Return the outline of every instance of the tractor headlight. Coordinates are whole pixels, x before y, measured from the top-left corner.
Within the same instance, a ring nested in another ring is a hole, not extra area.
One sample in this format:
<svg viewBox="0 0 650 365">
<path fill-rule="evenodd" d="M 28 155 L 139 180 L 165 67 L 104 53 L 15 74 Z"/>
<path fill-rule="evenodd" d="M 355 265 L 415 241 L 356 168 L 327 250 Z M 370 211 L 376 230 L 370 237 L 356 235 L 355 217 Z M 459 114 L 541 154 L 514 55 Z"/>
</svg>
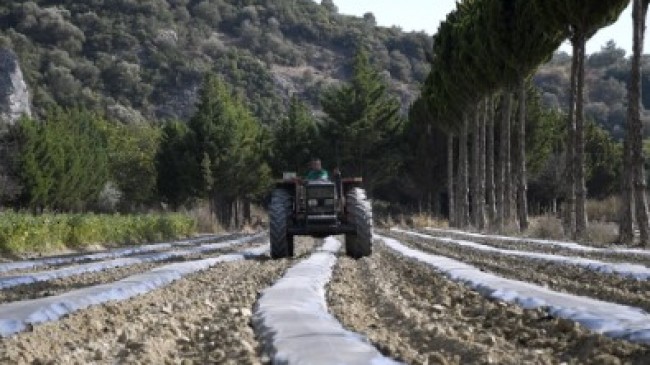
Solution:
<svg viewBox="0 0 650 365">
<path fill-rule="evenodd" d="M 309 199 L 308 202 L 308 206 L 310 207 L 314 207 L 318 206 L 318 200 L 316 199 Z"/>
<path fill-rule="evenodd" d="M 324 204 L 327 206 L 333 206 L 334 204 L 334 199 L 329 198 L 324 200 Z"/>
</svg>

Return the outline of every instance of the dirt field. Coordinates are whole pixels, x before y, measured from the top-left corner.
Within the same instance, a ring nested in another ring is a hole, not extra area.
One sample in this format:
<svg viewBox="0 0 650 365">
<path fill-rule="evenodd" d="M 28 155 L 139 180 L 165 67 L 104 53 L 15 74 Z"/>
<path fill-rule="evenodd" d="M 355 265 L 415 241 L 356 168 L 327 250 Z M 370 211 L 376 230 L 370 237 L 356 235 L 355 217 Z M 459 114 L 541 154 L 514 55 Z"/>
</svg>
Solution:
<svg viewBox="0 0 650 365">
<path fill-rule="evenodd" d="M 324 295 L 329 312 L 347 329 L 370 341 L 382 354 L 408 364 L 624 364 L 647 364 L 650 360 L 650 346 L 607 337 L 595 333 L 569 320 L 550 317 L 544 309 L 525 310 L 515 305 L 487 299 L 464 284 L 455 282 L 429 266 L 405 257 L 376 241 L 373 256 L 355 261 L 340 253 Z M 0 340 L 0 363 L 98 363 L 259 364 L 270 363 L 273 354 L 265 353 L 260 346 L 260 338 L 251 325 L 251 317 L 260 292 L 274 283 L 291 267 L 317 250 L 322 240 L 301 238 L 296 241 L 296 258 L 273 261 L 266 254 L 218 264 L 209 269 L 188 275 L 170 284 L 124 301 L 112 301 L 71 313 L 56 321 L 32 325 L 25 331 Z M 484 252 L 391 232 L 380 232 L 392 236 L 411 248 L 456 259 L 501 276 L 543 285 L 554 290 L 591 297 L 650 310 L 650 284 L 610 274 L 601 274 L 579 267 Z M 202 254 L 191 255 L 160 262 L 139 264 L 0 290 L 0 310 L 13 302 L 52 297 L 75 290 L 114 282 L 176 262 L 187 262 L 234 253 L 267 244 L 265 236 L 250 242 Z M 23 275 L 77 265 L 71 264 L 10 271 L 0 276 Z M 614 262 L 627 262 L 632 256 L 609 257 Z M 490 241 L 494 247 L 506 247 L 507 243 Z M 521 250 L 533 250 L 527 244 L 515 246 Z M 553 253 L 578 255 L 578 253 L 561 250 Z"/>
</svg>

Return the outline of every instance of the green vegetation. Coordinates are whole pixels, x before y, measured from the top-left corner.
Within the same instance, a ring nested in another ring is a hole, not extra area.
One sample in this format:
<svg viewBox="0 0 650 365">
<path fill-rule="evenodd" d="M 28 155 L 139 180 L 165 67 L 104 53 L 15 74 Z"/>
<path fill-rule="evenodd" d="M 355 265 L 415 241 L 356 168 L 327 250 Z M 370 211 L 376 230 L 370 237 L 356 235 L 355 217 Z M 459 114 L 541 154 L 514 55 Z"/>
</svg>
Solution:
<svg viewBox="0 0 650 365">
<path fill-rule="evenodd" d="M 8 46 L 18 54 L 38 112 L 43 112 L 53 105 L 65 107 L 81 106 L 93 110 L 104 110 L 109 118 L 131 123 L 144 120 L 189 119 L 193 113 L 198 89 L 206 72 L 215 71 L 247 99 L 255 116 L 266 124 L 279 121 L 286 112 L 288 94 L 294 90 L 314 106 L 318 105 L 320 92 L 334 80 L 347 78 L 351 70 L 345 61 L 353 55 L 360 40 L 366 41 L 381 70 L 389 70 L 394 87 L 413 97 L 416 92 L 416 83 L 423 81 L 428 70 L 424 53 L 430 49 L 430 37 L 423 33 L 405 33 L 398 29 L 376 27 L 372 16 L 365 19 L 338 14 L 336 7 L 326 2 L 321 5 L 311 0 L 284 0 L 271 2 L 260 0 L 127 0 L 111 1 L 33 0 L 0 3 L 0 46 Z"/>
<path fill-rule="evenodd" d="M 617 0 L 595 2 L 573 1 L 476 0 L 461 2 L 441 25 L 434 39 L 431 70 L 422 89 L 421 99 L 414 104 L 412 118 L 421 119 L 411 125 L 430 123 L 448 134 L 448 198 L 451 224 L 457 226 L 502 230 L 507 224 L 516 223 L 522 233 L 528 228 L 528 140 L 527 134 L 532 119 L 527 82 L 565 39 L 569 39 L 573 46 L 569 89 L 567 122 L 564 129 L 564 168 L 565 192 L 553 195 L 564 199 L 564 221 L 567 232 L 574 237 L 586 237 L 587 227 L 586 205 L 587 189 L 585 112 L 585 43 L 595 32 L 617 19 L 629 1 Z M 591 137 L 601 147 L 607 144 L 600 134 L 594 132 Z M 613 176 L 612 170 L 598 170 L 603 165 L 591 161 L 601 175 Z M 549 149 L 538 143 L 533 150 L 542 153 Z M 457 159 L 454 143 L 458 136 Z M 638 61 L 632 71 L 641 69 Z M 499 99 L 499 107 L 495 108 L 494 99 Z M 604 148 L 613 155 L 614 148 Z M 562 160 L 556 152 L 555 162 Z M 543 165 L 535 158 L 536 167 Z M 631 134 L 640 137 L 640 130 Z M 499 135 L 497 143 L 495 127 Z"/>
<path fill-rule="evenodd" d="M 52 214 L 34 215 L 5 212 L 0 217 L 0 252 L 13 254 L 28 252 L 49 252 L 69 248 L 79 249 L 95 244 L 123 245 L 129 244 L 158 242 L 164 240 L 171 240 L 190 236 L 196 232 L 196 223 L 185 215 L 179 214 L 113 215 L 76 214 Z"/>
<path fill-rule="evenodd" d="M 389 93 L 386 82 L 376 68 L 370 62 L 366 52 L 362 47 L 355 56 L 352 79 L 347 83 L 330 89 L 323 95 L 322 102 L 323 109 L 327 115 L 322 131 L 323 138 L 333 144 L 323 148 L 329 152 L 330 161 L 336 162 L 345 174 L 366 177 L 366 189 L 372 197 L 376 187 L 394 177 L 401 163 L 398 151 L 402 126 L 399 101 Z"/>
<path fill-rule="evenodd" d="M 157 202 L 155 154 L 158 149 L 160 130 L 156 127 L 145 124 L 129 125 L 108 121 L 99 114 L 78 108 L 66 109 L 56 107 L 48 111 L 40 122 L 25 117 L 17 124 L 9 137 L 16 144 L 18 152 L 12 167 L 22 186 L 22 193 L 11 202 L 16 208 L 29 209 L 34 212 L 51 211 L 66 211 L 81 212 L 90 210 L 111 212 L 117 210 L 126 212 L 148 207 Z"/>
<path fill-rule="evenodd" d="M 273 170 L 277 172 L 284 171 L 302 172 L 306 166 L 306 156 L 313 157 L 321 152 L 318 147 L 323 144 L 320 139 L 319 130 L 315 118 L 311 115 L 310 111 L 305 103 L 301 101 L 298 97 L 294 96 L 291 100 L 287 117 L 282 119 L 273 132 L 274 141 L 272 161 Z"/>
<path fill-rule="evenodd" d="M 229 87 L 217 76 L 208 73 L 200 93 L 200 99 L 197 112 L 189 122 L 186 129 L 176 125 L 166 126 L 164 141 L 158 156 L 158 164 L 161 176 L 158 180 L 161 192 L 168 194 L 164 199 L 176 206 L 185 203 L 184 199 L 201 198 L 209 200 L 221 223 L 225 226 L 230 226 L 234 217 L 235 225 L 239 225 L 237 214 L 233 217 L 233 209 L 237 209 L 239 200 L 248 201 L 266 192 L 270 186 L 272 172 L 264 160 L 269 151 L 269 141 L 265 132 L 260 123 L 256 120 L 240 98 L 233 94 Z M 178 163 L 178 158 L 183 159 L 183 163 Z M 168 181 L 164 177 L 173 177 Z"/>
<path fill-rule="evenodd" d="M 75 109 L 69 111 L 56 108 L 48 112 L 44 122 L 39 122 L 25 118 L 19 124 L 18 136 L 20 147 L 19 174 L 25 189 L 20 204 L 35 211 L 42 211 L 46 209 L 65 211 L 81 211 L 86 209 L 89 204 L 93 204 L 109 178 L 108 143 L 99 126 L 102 121 L 92 113 Z"/>
<path fill-rule="evenodd" d="M 78 2 L 59 0 L 14 2 L 0 5 L 0 46 L 12 48 L 18 54 L 35 106 L 34 120 L 24 119 L 2 139 L 0 162 L 0 197 L 2 206 L 37 213 L 63 212 L 136 214 L 141 212 L 189 209 L 205 203 L 224 228 L 239 227 L 250 218 L 251 204 L 263 204 L 272 181 L 284 171 L 304 172 L 306 162 L 314 155 L 321 157 L 327 170 L 338 166 L 346 176 L 361 175 L 371 196 L 389 211 L 449 213 L 452 225 L 499 229 L 516 222 L 524 232 L 530 211 L 542 212 L 564 204 L 566 229 L 572 233 L 584 232 L 586 193 L 602 199 L 620 189 L 622 159 L 628 160 L 620 141 L 626 134 L 627 87 L 635 83 L 629 69 L 640 68 L 643 81 L 650 78 L 650 58 L 630 60 L 613 42 L 589 58 L 584 53 L 584 41 L 618 16 L 626 1 L 579 2 L 507 0 L 476 0 L 460 2 L 434 37 L 376 26 L 372 13 L 360 18 L 340 15 L 332 1 L 190 0 L 133 0 Z M 569 37 L 575 47 L 574 58 L 555 50 Z M 650 108 L 650 89 L 639 94 Z"/>
<path fill-rule="evenodd" d="M 161 132 L 159 126 L 144 124 L 127 125 L 120 123 L 114 123 L 104 122 L 102 126 L 107 139 L 108 151 L 109 180 L 120 194 L 120 198 L 115 206 L 106 195 L 109 189 L 105 185 L 104 198 L 100 197 L 101 209 L 110 211 L 115 209 L 125 212 L 136 211 L 154 205 L 158 199 L 156 187 L 156 153 L 159 147 Z"/>
</svg>

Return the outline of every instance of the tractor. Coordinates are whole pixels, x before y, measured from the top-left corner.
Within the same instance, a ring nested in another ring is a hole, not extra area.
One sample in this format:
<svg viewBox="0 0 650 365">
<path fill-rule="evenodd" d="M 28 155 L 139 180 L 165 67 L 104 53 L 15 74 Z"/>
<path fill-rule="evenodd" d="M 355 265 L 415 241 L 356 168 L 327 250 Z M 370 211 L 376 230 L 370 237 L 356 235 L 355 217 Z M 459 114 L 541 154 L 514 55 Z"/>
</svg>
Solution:
<svg viewBox="0 0 650 365">
<path fill-rule="evenodd" d="M 291 173 L 285 173 L 282 180 L 276 182 L 271 198 L 269 210 L 271 256 L 275 259 L 294 257 L 294 236 L 311 236 L 317 238 L 322 238 L 332 235 L 345 234 L 345 249 L 348 256 L 356 259 L 371 255 L 372 249 L 373 226 L 371 205 L 363 188 L 361 178 L 341 178 L 339 174 L 332 180 L 304 180 Z"/>
</svg>

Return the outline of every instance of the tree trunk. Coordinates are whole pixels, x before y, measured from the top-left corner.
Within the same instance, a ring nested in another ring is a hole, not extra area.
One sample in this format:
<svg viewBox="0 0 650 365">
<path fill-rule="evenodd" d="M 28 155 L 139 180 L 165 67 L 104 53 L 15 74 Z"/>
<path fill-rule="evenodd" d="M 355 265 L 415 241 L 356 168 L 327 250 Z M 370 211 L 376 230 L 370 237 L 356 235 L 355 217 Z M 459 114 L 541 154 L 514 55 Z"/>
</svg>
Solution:
<svg viewBox="0 0 650 365">
<path fill-rule="evenodd" d="M 252 225 L 251 206 L 251 201 L 249 198 L 245 198 L 243 202 L 243 215 L 244 223 L 248 225 Z"/>
<path fill-rule="evenodd" d="M 576 120 L 575 116 L 576 104 L 575 106 L 576 99 L 578 59 L 577 54 L 577 46 L 576 42 L 572 42 L 573 46 L 573 55 L 572 59 L 569 102 L 569 112 L 567 124 L 566 149 L 565 175 L 566 191 L 564 215 L 564 221 L 565 235 L 575 238 L 576 234 L 576 221 L 575 216 L 576 204 L 576 190 L 574 166 L 576 135 Z"/>
<path fill-rule="evenodd" d="M 511 127 L 512 101 L 512 96 L 510 92 L 505 92 L 502 97 L 502 116 L 501 127 L 500 150 L 500 168 L 499 185 L 502 186 L 503 191 L 500 195 L 502 200 L 500 216 L 500 230 L 511 220 L 511 199 L 512 195 L 511 176 L 511 159 L 510 155 L 511 151 L 511 135 L 510 131 Z"/>
<path fill-rule="evenodd" d="M 459 194 L 460 204 L 459 208 L 461 213 L 460 218 L 460 227 L 465 228 L 469 226 L 469 201 L 468 166 L 468 129 L 469 119 L 467 115 L 464 115 L 462 123 L 462 128 L 460 136 L 459 157 L 459 183 L 460 189 Z"/>
<path fill-rule="evenodd" d="M 511 207 L 510 205 L 511 218 L 509 222 L 518 226 L 517 204 L 518 200 L 517 194 L 518 190 L 518 176 L 519 156 L 518 152 L 519 140 L 519 134 L 517 133 L 519 124 L 519 113 L 518 86 L 513 88 L 512 96 L 513 102 L 510 128 L 511 132 L 510 133 L 511 142 L 510 149 L 511 167 L 509 184 L 510 184 L 511 195 L 510 199 Z"/>
<path fill-rule="evenodd" d="M 632 142 L 630 145 L 632 162 L 636 218 L 637 225 L 640 233 L 640 244 L 646 246 L 650 244 L 649 232 L 650 228 L 648 218 L 648 210 L 646 192 L 646 182 L 643 151 L 643 127 L 640 116 L 641 92 L 641 65 L 647 8 L 648 6 L 647 1 L 643 0 L 634 0 L 633 10 L 634 34 L 631 79 L 629 86 L 628 117 L 630 138 Z"/>
<path fill-rule="evenodd" d="M 235 227 L 238 231 L 241 228 L 240 223 L 241 223 L 240 216 L 240 201 L 238 197 L 237 199 L 235 199 L 233 203 L 234 209 L 234 215 Z"/>
<path fill-rule="evenodd" d="M 576 188 L 576 237 L 584 239 L 587 235 L 587 222 L 586 203 L 587 195 L 585 173 L 585 145 L 584 110 L 584 89 L 585 67 L 585 59 L 586 39 L 583 37 L 578 37 L 578 63 L 576 111 L 576 142 L 575 146 L 576 150 L 574 171 L 576 172 L 575 180 Z"/>
<path fill-rule="evenodd" d="M 488 97 L 486 105 L 487 110 L 486 115 L 486 127 L 487 141 L 486 162 L 487 168 L 486 175 L 486 187 L 487 209 L 488 227 L 493 228 L 497 214 L 496 208 L 495 183 L 494 179 L 495 175 L 495 165 L 494 144 L 495 140 L 494 127 L 494 106 L 492 97 Z"/>
<path fill-rule="evenodd" d="M 496 169 L 496 201 L 496 217 L 494 225 L 497 231 L 502 231 L 504 224 L 504 207 L 505 165 L 505 146 L 503 146 L 504 136 L 504 118 L 503 114 L 506 108 L 505 103 L 505 97 L 501 96 L 500 108 L 501 118 L 499 129 L 500 133 L 499 138 L 499 150 Z"/>
<path fill-rule="evenodd" d="M 215 212 L 219 223 L 223 228 L 228 229 L 232 227 L 232 199 L 216 194 L 214 198 Z"/>
<path fill-rule="evenodd" d="M 455 204 L 455 196 L 454 192 L 455 188 L 454 183 L 454 139 L 453 135 L 449 132 L 447 140 L 447 187 L 448 193 L 449 215 L 449 225 L 452 227 L 457 227 L 456 213 Z"/>
<path fill-rule="evenodd" d="M 634 171 L 632 167 L 632 160 L 630 144 L 630 126 L 628 125 L 625 138 L 622 158 L 623 168 L 621 187 L 621 207 L 619 227 L 619 241 L 624 244 L 632 244 L 634 240 L 634 231 L 633 227 L 634 217 L 634 202 L 633 198 L 634 192 Z"/>
<path fill-rule="evenodd" d="M 506 193 L 505 191 L 506 199 L 506 208 L 504 213 L 507 224 L 510 224 L 515 218 L 517 199 L 517 193 L 515 179 L 515 171 L 513 162 L 512 143 L 512 118 L 514 115 L 514 105 L 512 92 L 508 91 L 508 121 L 506 131 L 506 151 Z"/>
<path fill-rule="evenodd" d="M 440 191 L 435 191 L 435 192 L 430 198 L 433 211 L 433 216 L 437 218 L 441 218 L 441 206 Z"/>
<path fill-rule="evenodd" d="M 519 86 L 519 106 L 518 139 L 518 157 L 517 162 L 518 190 L 518 215 L 520 232 L 523 232 L 528 229 L 528 218 L 527 195 L 526 146 L 526 83 L 524 78 L 521 78 Z"/>
<path fill-rule="evenodd" d="M 487 99 L 480 103 L 479 112 L 480 112 L 479 121 L 479 181 L 478 204 L 478 228 L 482 230 L 486 228 L 486 199 L 485 195 L 486 191 L 486 124 L 488 109 L 487 110 L 488 101 Z"/>
<path fill-rule="evenodd" d="M 480 126 L 480 109 L 477 105 L 470 120 L 472 132 L 472 146 L 471 153 L 472 151 L 471 166 L 471 188 L 470 192 L 472 209 L 471 210 L 471 223 L 475 229 L 480 229 L 479 215 L 480 175 L 480 136 L 479 132 Z"/>
</svg>

